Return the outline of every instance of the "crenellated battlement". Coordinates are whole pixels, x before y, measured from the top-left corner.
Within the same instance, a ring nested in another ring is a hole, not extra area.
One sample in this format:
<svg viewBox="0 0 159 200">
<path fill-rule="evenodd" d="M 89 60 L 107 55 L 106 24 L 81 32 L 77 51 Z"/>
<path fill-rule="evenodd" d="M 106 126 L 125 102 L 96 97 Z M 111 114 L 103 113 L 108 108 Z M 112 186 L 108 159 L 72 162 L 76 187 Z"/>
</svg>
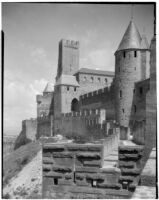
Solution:
<svg viewBox="0 0 159 200">
<path fill-rule="evenodd" d="M 79 46 L 79 41 L 76 41 L 63 39 L 62 40 L 61 39 L 63 46 L 73 48 L 77 48 L 78 50 Z"/>
<path fill-rule="evenodd" d="M 78 112 L 62 113 L 61 116 L 63 118 L 78 117 L 89 118 L 93 118 L 100 117 L 102 114 L 105 119 L 106 117 L 106 110 L 104 109 L 83 109 L 85 110 L 80 110 L 82 111 Z"/>
<path fill-rule="evenodd" d="M 100 89 L 96 90 L 92 92 L 87 93 L 80 96 L 81 99 L 84 99 L 92 97 L 97 96 L 101 94 L 108 93 L 111 91 L 112 86 L 110 84 L 110 86 Z"/>
<path fill-rule="evenodd" d="M 50 116 L 46 115 L 48 116 L 43 115 L 45 116 L 41 116 L 37 118 L 38 122 L 43 122 L 50 121 Z"/>
</svg>

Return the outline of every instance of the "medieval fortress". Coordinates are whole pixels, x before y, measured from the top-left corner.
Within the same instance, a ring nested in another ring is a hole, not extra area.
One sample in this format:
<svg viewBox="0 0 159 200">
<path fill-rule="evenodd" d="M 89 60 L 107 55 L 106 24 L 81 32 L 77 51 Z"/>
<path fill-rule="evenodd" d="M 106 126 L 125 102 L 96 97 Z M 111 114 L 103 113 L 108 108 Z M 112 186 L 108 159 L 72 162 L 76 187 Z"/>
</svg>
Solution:
<svg viewBox="0 0 159 200">
<path fill-rule="evenodd" d="M 106 185 L 107 174 L 104 178 L 103 173 L 111 174 L 114 182 L 109 184 L 118 184 L 119 188 L 123 191 L 124 187 L 129 191 L 133 190 L 134 178 L 132 182 L 127 178 L 123 178 L 126 172 L 111 171 L 103 172 L 96 170 L 96 177 L 88 174 L 94 172 L 85 169 L 90 165 L 98 167 L 103 167 L 103 159 L 118 147 L 119 141 L 132 141 L 136 146 L 125 150 L 121 148 L 119 151 L 119 165 L 124 166 L 134 162 L 132 170 L 141 169 L 142 165 L 139 168 L 140 155 L 143 150 L 144 160 L 148 159 L 152 149 L 156 147 L 156 136 L 157 132 L 156 123 L 157 108 L 156 97 L 156 41 L 155 30 L 150 46 L 145 35 L 140 35 L 134 21 L 131 20 L 115 53 L 115 72 L 108 71 L 94 70 L 86 68 L 79 68 L 79 55 L 80 45 L 78 41 L 67 40 L 63 39 L 59 42 L 58 65 L 55 85 L 48 83 L 45 88 L 42 95 L 37 95 L 37 119 L 24 120 L 23 123 L 22 131 L 17 140 L 21 140 L 23 134 L 29 139 L 34 140 L 44 136 L 51 137 L 60 134 L 70 139 L 80 140 L 92 143 L 92 146 L 79 145 L 71 146 L 55 146 L 48 144 L 44 145 L 43 154 L 43 159 L 44 196 L 48 198 L 52 198 L 52 190 L 50 185 L 71 185 L 69 192 L 73 194 L 75 185 L 80 187 L 85 186 L 100 188 L 109 187 L 99 183 L 102 179 Z M 66 159 L 72 159 L 71 155 L 75 155 L 75 162 L 78 167 L 72 172 L 67 168 L 60 168 L 61 163 L 66 166 L 74 161 L 71 160 L 66 161 Z M 126 176 L 136 176 L 130 173 L 129 168 Z M 55 159 L 56 167 L 49 167 L 55 162 L 51 159 Z M 99 143 L 100 140 L 104 146 L 104 151 Z M 49 157 L 49 152 L 53 152 L 53 157 Z M 108 199 L 112 197 L 109 189 Z M 89 163 L 91 159 L 95 159 L 91 164 Z M 71 173 L 76 173 L 75 179 Z M 76 155 L 72 152 L 81 152 Z M 127 156 L 124 161 L 123 154 Z M 83 193 L 88 193 L 83 188 Z M 60 174 L 62 170 L 65 176 Z M 93 156 L 92 151 L 97 153 Z M 122 192 L 126 197 L 127 193 Z M 98 140 L 97 144 L 93 143 Z M 86 154 L 80 153 L 85 151 Z M 93 179 L 93 182 L 88 181 Z M 126 181 L 127 186 L 124 185 Z M 58 156 L 56 152 L 59 152 Z M 92 197 L 97 198 L 97 196 Z"/>
</svg>

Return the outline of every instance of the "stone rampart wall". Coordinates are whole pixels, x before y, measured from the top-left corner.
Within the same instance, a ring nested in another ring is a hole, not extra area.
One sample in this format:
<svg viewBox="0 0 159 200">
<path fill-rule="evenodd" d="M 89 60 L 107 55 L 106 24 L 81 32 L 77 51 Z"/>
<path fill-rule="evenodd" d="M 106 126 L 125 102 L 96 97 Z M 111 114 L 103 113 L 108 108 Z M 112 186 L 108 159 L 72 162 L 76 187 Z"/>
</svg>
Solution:
<svg viewBox="0 0 159 200">
<path fill-rule="evenodd" d="M 91 92 L 88 93 L 80 96 L 80 106 L 81 110 L 86 109 L 97 109 L 101 108 L 106 109 L 106 115 L 108 120 L 114 120 L 115 118 L 114 101 L 114 93 L 113 86 L 109 86 L 111 87 L 107 87 Z"/>
<path fill-rule="evenodd" d="M 43 149 L 43 198 L 88 198 L 128 198 L 129 192 L 122 189 L 122 186 L 119 182 L 120 170 L 114 167 L 110 168 L 102 168 L 103 161 L 104 157 L 103 149 L 103 145 L 99 144 L 61 144 L 57 145 L 49 144 L 44 144 Z"/>
</svg>

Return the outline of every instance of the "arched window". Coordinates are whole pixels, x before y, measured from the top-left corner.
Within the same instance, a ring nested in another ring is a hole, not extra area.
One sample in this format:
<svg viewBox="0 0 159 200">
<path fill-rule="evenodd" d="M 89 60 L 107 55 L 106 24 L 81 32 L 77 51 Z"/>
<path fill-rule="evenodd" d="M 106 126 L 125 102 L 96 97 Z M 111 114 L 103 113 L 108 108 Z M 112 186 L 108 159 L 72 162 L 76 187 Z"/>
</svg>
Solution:
<svg viewBox="0 0 159 200">
<path fill-rule="evenodd" d="M 143 94 L 143 88 L 141 87 L 139 88 L 140 94 Z"/>
<path fill-rule="evenodd" d="M 101 77 L 98 77 L 98 81 L 99 83 L 101 79 L 99 78 Z"/>
<path fill-rule="evenodd" d="M 109 82 L 108 81 L 106 77 L 105 79 L 105 83 Z"/>
<path fill-rule="evenodd" d="M 137 57 L 137 51 L 134 51 L 134 57 Z"/>
<path fill-rule="evenodd" d="M 121 99 L 122 95 L 122 91 L 120 89 L 120 95 L 119 93 Z"/>
<path fill-rule="evenodd" d="M 88 80 L 87 79 L 85 75 L 84 77 L 84 81 Z"/>
<path fill-rule="evenodd" d="M 67 86 L 67 91 L 69 91 L 69 86 Z"/>
<path fill-rule="evenodd" d="M 71 103 L 71 111 L 78 112 L 79 110 L 79 103 L 77 99 L 75 98 L 74 98 Z"/>
<path fill-rule="evenodd" d="M 74 91 L 76 91 L 76 87 L 75 86 Z"/>
<path fill-rule="evenodd" d="M 91 82 L 93 82 L 94 78 L 92 76 L 91 78 Z"/>
<path fill-rule="evenodd" d="M 123 55 L 124 59 L 126 56 L 126 52 L 124 50 Z"/>
<path fill-rule="evenodd" d="M 134 113 L 136 113 L 137 109 L 136 105 L 134 105 Z"/>
</svg>

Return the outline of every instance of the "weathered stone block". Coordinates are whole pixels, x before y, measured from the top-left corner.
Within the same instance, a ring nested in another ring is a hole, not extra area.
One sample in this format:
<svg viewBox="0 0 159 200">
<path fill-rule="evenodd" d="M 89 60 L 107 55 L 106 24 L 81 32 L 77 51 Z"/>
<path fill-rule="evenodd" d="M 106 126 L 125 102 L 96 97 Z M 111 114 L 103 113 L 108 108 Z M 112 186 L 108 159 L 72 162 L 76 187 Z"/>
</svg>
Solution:
<svg viewBox="0 0 159 200">
<path fill-rule="evenodd" d="M 65 152 L 61 153 L 55 153 L 53 152 L 52 154 L 54 158 L 73 158 L 73 155 L 70 153 Z"/>
<path fill-rule="evenodd" d="M 55 161 L 51 158 L 47 157 L 43 157 L 43 163 L 46 164 L 53 164 L 54 162 Z"/>
<path fill-rule="evenodd" d="M 121 189 L 121 184 L 110 184 L 106 183 L 108 184 L 104 183 L 97 183 L 97 187 L 102 188 L 112 189 L 119 190 Z"/>
<path fill-rule="evenodd" d="M 83 173 L 87 173 L 85 172 L 92 173 L 97 173 L 99 170 L 99 168 L 93 167 L 76 167 L 76 172 Z"/>
<path fill-rule="evenodd" d="M 98 161 L 94 160 L 92 161 L 85 161 L 83 162 L 84 166 L 91 166 L 89 167 L 93 166 L 94 168 L 94 166 L 99 167 L 101 167 L 101 161 Z"/>
<path fill-rule="evenodd" d="M 52 165 L 48 164 L 43 164 L 43 171 L 51 171 L 52 169 Z"/>
<path fill-rule="evenodd" d="M 139 169 L 131 169 L 123 168 L 121 169 L 122 175 L 131 176 L 136 176 L 140 174 L 141 170 Z"/>
<path fill-rule="evenodd" d="M 44 144 L 43 149 L 43 151 L 50 150 L 50 151 L 59 152 L 64 151 L 65 147 L 64 149 L 64 145 L 57 145 L 49 143 L 45 143 L 47 144 Z"/>
<path fill-rule="evenodd" d="M 100 154 L 96 153 L 90 153 L 86 152 L 84 153 L 77 153 L 76 157 L 77 156 L 79 158 L 91 158 L 97 160 L 101 158 Z"/>
<path fill-rule="evenodd" d="M 49 172 L 44 174 L 43 172 L 43 176 L 47 177 L 58 178 L 63 178 L 65 176 L 61 173 L 53 172 Z"/>
<path fill-rule="evenodd" d="M 68 173 L 72 172 L 72 169 L 68 167 L 64 166 L 53 166 L 53 171 L 57 172 Z"/>
</svg>

